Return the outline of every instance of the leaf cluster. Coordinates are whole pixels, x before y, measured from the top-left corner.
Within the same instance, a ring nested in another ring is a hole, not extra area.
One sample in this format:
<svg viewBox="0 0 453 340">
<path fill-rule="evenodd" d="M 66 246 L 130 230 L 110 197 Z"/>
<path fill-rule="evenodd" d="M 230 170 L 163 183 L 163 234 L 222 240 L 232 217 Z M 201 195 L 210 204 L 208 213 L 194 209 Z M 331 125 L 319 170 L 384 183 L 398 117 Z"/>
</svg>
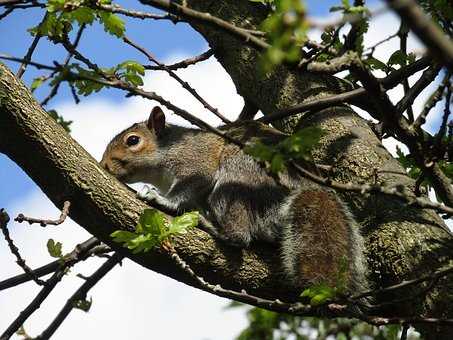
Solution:
<svg viewBox="0 0 453 340">
<path fill-rule="evenodd" d="M 285 62 L 291 63 L 296 62 L 300 59 L 301 48 L 307 39 L 307 33 L 309 26 L 306 19 L 306 13 L 305 6 L 301 0 L 250 0 L 251 1 L 264 3 L 272 6 L 273 10 L 266 20 L 262 23 L 261 27 L 267 34 L 270 45 L 271 45 L 263 55 L 261 61 L 261 68 L 264 73 L 270 72 L 275 66 Z"/>
<path fill-rule="evenodd" d="M 49 37 L 51 40 L 60 41 L 73 29 L 73 24 L 76 23 L 79 25 L 92 25 L 94 21 L 98 21 L 103 25 L 106 32 L 120 38 L 124 35 L 125 29 L 125 25 L 123 20 L 115 14 L 100 9 L 90 8 L 90 0 L 48 0 L 46 8 L 47 12 L 45 20 L 39 25 L 28 30 L 34 35 L 38 34 Z M 111 0 L 99 0 L 99 4 L 110 4 Z"/>
<path fill-rule="evenodd" d="M 258 308 L 250 308 L 246 305 L 235 302 L 232 302 L 227 308 L 247 308 L 247 314 L 248 324 L 235 339 L 240 340 L 278 340 L 295 339 L 299 340 L 320 339 L 335 339 L 339 340 L 356 339 L 398 340 L 402 329 L 400 325 L 393 325 L 376 327 L 355 319 L 338 318 L 334 319 L 323 319 L 312 317 L 303 317 L 277 313 Z M 410 332 L 406 338 L 410 340 L 416 340 L 420 339 L 419 333 Z"/>
<path fill-rule="evenodd" d="M 145 74 L 145 68 L 140 64 L 132 60 L 128 60 L 109 68 L 101 68 L 97 71 L 86 69 L 75 63 L 68 65 L 60 70 L 58 74 L 54 77 L 50 83 L 51 86 L 63 81 L 68 81 L 76 87 L 79 95 L 87 96 L 104 88 L 109 88 L 109 85 L 102 83 L 101 80 L 108 80 L 110 79 L 123 81 L 132 86 L 142 86 L 144 83 L 142 78 Z M 41 85 L 41 83 L 37 83 L 34 87 Z"/>
<path fill-rule="evenodd" d="M 259 140 L 252 144 L 247 146 L 244 151 L 256 159 L 263 162 L 270 171 L 274 173 L 277 173 L 281 171 L 286 167 L 286 163 L 290 160 L 312 160 L 311 150 L 318 144 L 320 139 L 325 133 L 320 127 L 307 127 L 300 130 L 275 145 L 266 145 Z"/>
<path fill-rule="evenodd" d="M 346 22 L 348 16 L 354 16 L 355 20 L 353 24 L 353 28 L 355 31 L 355 38 L 352 46 L 348 46 L 349 49 L 353 49 L 360 57 L 362 54 L 364 49 L 363 46 L 363 38 L 364 34 L 368 31 L 369 24 L 367 19 L 370 13 L 367 7 L 361 5 L 355 6 L 350 4 L 349 0 L 341 0 L 341 6 L 333 6 L 330 10 L 331 12 L 340 11 L 343 13 L 344 19 Z"/>
<path fill-rule="evenodd" d="M 165 241 L 169 241 L 171 236 L 185 233 L 188 228 L 196 226 L 198 223 L 198 212 L 189 212 L 175 218 L 170 222 L 165 218 L 164 214 L 155 209 L 146 209 L 140 217 L 139 222 L 133 232 L 120 230 L 115 231 L 111 235 L 115 242 L 122 243 L 124 247 L 130 249 L 133 253 L 146 252 L 158 247 Z"/>
</svg>

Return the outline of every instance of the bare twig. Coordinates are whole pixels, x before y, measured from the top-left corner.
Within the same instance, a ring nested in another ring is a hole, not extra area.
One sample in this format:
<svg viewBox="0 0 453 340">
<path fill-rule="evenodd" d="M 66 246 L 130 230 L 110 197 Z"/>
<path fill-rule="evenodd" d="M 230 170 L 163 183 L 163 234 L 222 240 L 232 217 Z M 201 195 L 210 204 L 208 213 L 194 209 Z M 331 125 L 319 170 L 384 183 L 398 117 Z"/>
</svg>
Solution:
<svg viewBox="0 0 453 340">
<path fill-rule="evenodd" d="M 42 303 L 48 296 L 55 287 L 60 281 L 65 274 L 65 270 L 57 270 L 47 282 L 38 294 L 32 301 L 19 315 L 9 326 L 0 337 L 0 340 L 6 340 L 10 338 L 24 323 L 40 306 Z"/>
<path fill-rule="evenodd" d="M 6 17 L 14 11 L 14 10 L 19 9 L 23 9 L 34 8 L 38 7 L 41 8 L 45 8 L 45 4 L 43 4 L 33 0 L 34 1 L 12 1 L 8 3 L 0 3 L 0 7 L 5 7 L 5 11 L 1 14 L 0 15 L 0 20 L 4 19 Z"/>
<path fill-rule="evenodd" d="M 443 147 L 443 140 L 446 135 L 447 129 L 447 125 L 448 119 L 451 113 L 450 109 L 452 94 L 452 90 L 450 80 L 449 80 L 446 87 L 446 91 L 444 113 L 443 113 L 441 125 L 435 137 L 434 145 L 437 152 L 437 159 L 444 159 L 444 155 L 447 147 Z"/>
<path fill-rule="evenodd" d="M 379 114 L 374 117 L 386 124 L 387 129 L 391 128 L 391 132 L 401 141 L 407 145 L 417 164 L 431 181 L 436 192 L 448 206 L 453 206 L 453 188 L 450 180 L 437 164 L 433 163 L 431 159 L 427 158 L 422 141 L 427 136 L 424 132 L 417 131 L 410 129 L 410 124 L 406 118 L 398 112 L 388 97 L 379 81 L 359 61 L 353 65 L 352 70 L 372 97 L 373 101 L 377 105 Z"/>
<path fill-rule="evenodd" d="M 61 80 L 58 80 L 53 86 L 48 96 L 44 99 L 42 101 L 40 104 L 43 106 L 47 105 L 50 100 L 58 93 L 59 87 L 61 84 Z M 82 34 L 85 28 L 85 24 L 83 24 L 80 26 L 73 44 L 73 45 L 76 49 L 78 45 L 82 36 Z M 66 67 L 69 63 L 72 57 L 72 53 L 70 52 L 69 52 L 62 66 L 62 67 Z M 80 102 L 79 101 L 77 96 L 73 93 L 76 103 Z"/>
<path fill-rule="evenodd" d="M 171 77 L 181 84 L 181 86 L 194 96 L 204 107 L 210 111 L 225 123 L 230 123 L 231 121 L 224 116 L 224 115 L 220 113 L 218 109 L 213 107 L 205 100 L 199 95 L 197 91 L 193 88 L 185 81 L 181 79 L 178 75 L 165 65 L 160 63 L 151 53 L 141 46 L 131 40 L 124 35 L 123 41 L 127 44 L 133 47 L 139 51 L 143 54 L 152 62 L 166 71 L 169 75 Z"/>
<path fill-rule="evenodd" d="M 66 266 L 67 263 L 71 265 L 77 262 L 84 261 L 92 255 L 104 254 L 111 251 L 111 249 L 104 245 L 99 245 L 99 241 L 93 237 L 78 245 L 69 253 L 63 256 L 62 259 L 58 259 L 36 269 L 32 270 L 37 277 L 41 277 L 54 272 L 59 268 Z M 30 276 L 27 274 L 21 274 L 16 276 L 0 281 L 0 291 L 22 284 L 31 280 Z"/>
<path fill-rule="evenodd" d="M 37 32 L 33 40 L 33 41 L 24 57 L 25 62 L 22 63 L 19 68 L 16 74 L 16 78 L 21 78 L 24 73 L 29 61 L 30 61 L 39 41 L 41 38 L 41 36 L 39 32 Z M 47 12 L 46 12 L 38 27 L 42 24 L 44 23 L 47 18 Z"/>
<path fill-rule="evenodd" d="M 4 12 L 0 14 L 0 20 L 4 19 L 5 18 L 13 12 L 15 8 L 13 7 L 9 7 L 11 8 L 7 8 Z"/>
<path fill-rule="evenodd" d="M 392 34 L 385 38 L 379 41 L 373 45 L 366 48 L 364 52 L 367 54 L 365 55 L 370 55 L 374 54 L 375 49 L 379 46 L 393 39 L 398 36 L 398 32 Z"/>
<path fill-rule="evenodd" d="M 242 143 L 229 136 L 224 132 L 212 126 L 185 110 L 180 108 L 153 92 L 142 90 L 113 76 L 107 75 L 94 63 L 77 51 L 70 43 L 66 38 L 62 43 L 65 48 L 73 54 L 75 58 L 81 61 L 105 79 L 86 76 L 82 77 L 74 73 L 70 72 L 67 74 L 75 80 L 80 79 L 90 80 L 104 85 L 113 87 L 127 91 L 131 95 L 137 95 L 148 99 L 155 100 L 186 120 L 191 123 L 205 130 L 210 131 L 232 143 L 239 146 L 243 146 Z"/>
<path fill-rule="evenodd" d="M 304 102 L 291 107 L 280 110 L 271 114 L 266 115 L 258 119 L 257 120 L 263 123 L 268 123 L 282 119 L 290 116 L 296 114 L 306 111 L 310 111 L 315 112 L 334 105 L 346 102 L 351 102 L 351 100 L 363 95 L 366 94 L 366 90 L 362 88 L 359 88 L 354 90 L 343 93 L 325 97 L 312 100 L 308 100 Z"/>
<path fill-rule="evenodd" d="M 406 109 L 410 108 L 410 107 L 413 102 L 424 89 L 431 84 L 438 74 L 441 68 L 441 67 L 436 65 L 429 68 L 423 72 L 423 73 L 414 85 L 410 88 L 408 87 L 404 97 L 396 104 L 396 109 L 399 113 L 403 113 Z M 411 115 L 408 115 L 410 124 L 414 121 L 413 118 L 413 113 L 411 119 Z"/>
<path fill-rule="evenodd" d="M 453 208 L 440 203 L 434 202 L 424 198 L 416 197 L 410 192 L 406 188 L 398 186 L 392 187 L 383 186 L 375 184 L 366 184 L 344 183 L 338 182 L 326 177 L 319 176 L 303 168 L 299 165 L 293 162 L 292 165 L 304 176 L 319 184 L 334 188 L 340 191 L 349 191 L 363 194 L 370 193 L 377 193 L 392 196 L 404 202 L 409 206 L 415 206 L 426 209 L 432 209 L 438 212 L 450 214 L 453 214 Z M 444 231 L 450 232 L 447 227 Z"/>
<path fill-rule="evenodd" d="M 177 70 L 182 68 L 186 68 L 189 66 L 208 59 L 214 54 L 214 50 L 210 49 L 209 50 L 197 56 L 180 61 L 171 65 L 164 65 L 160 66 L 150 65 L 144 65 L 145 69 L 152 70 L 164 70 L 164 66 L 169 69 L 172 70 Z"/>
<path fill-rule="evenodd" d="M 16 262 L 23 270 L 33 281 L 39 285 L 44 285 L 44 281 L 40 280 L 31 269 L 31 268 L 26 265 L 25 260 L 21 256 L 18 249 L 15 245 L 10 237 L 9 232 L 7 225 L 10 219 L 3 207 L 0 211 L 0 227 L 4 236 L 4 237 L 7 242 L 11 252 L 16 258 Z"/>
<path fill-rule="evenodd" d="M 423 125 L 426 121 L 427 116 L 434 106 L 442 99 L 442 95 L 447 85 L 451 75 L 451 73 L 447 72 L 444 77 L 441 83 L 426 102 L 424 106 L 422 111 L 412 125 L 412 129 L 420 129 L 421 125 Z"/>
<path fill-rule="evenodd" d="M 167 11 L 185 19 L 188 21 L 192 21 L 204 23 L 224 30 L 252 45 L 259 49 L 267 49 L 270 45 L 247 30 L 236 26 L 226 21 L 207 13 L 197 11 L 168 0 L 139 0 L 144 4 L 153 6 L 160 9 Z"/>
<path fill-rule="evenodd" d="M 16 222 L 21 223 L 25 221 L 31 224 L 35 223 L 39 223 L 41 227 L 45 227 L 48 225 L 59 225 L 63 223 L 68 215 L 70 206 L 70 202 L 69 201 L 65 201 L 59 218 L 55 220 L 44 219 L 40 219 L 29 217 L 24 216 L 23 214 L 19 214 L 15 219 Z"/>
<path fill-rule="evenodd" d="M 28 61 L 23 58 L 19 58 L 11 56 L 4 54 L 0 54 L 0 59 L 23 63 L 36 67 L 38 69 L 45 69 L 54 71 L 58 69 L 54 66 L 47 65 L 39 63 L 29 60 Z"/>
<path fill-rule="evenodd" d="M 70 90 L 74 100 L 76 104 L 79 104 L 80 103 L 80 99 L 76 91 L 76 89 L 74 85 L 75 84 L 69 83 Z"/>
<path fill-rule="evenodd" d="M 439 279 L 448 275 L 453 274 L 453 267 L 449 267 L 434 272 L 425 276 L 416 279 L 403 281 L 397 284 L 383 288 L 372 290 L 355 295 L 350 298 L 352 300 L 356 300 L 364 298 L 364 297 L 386 293 L 416 285 L 417 284 L 428 281 L 435 281 Z"/>
<path fill-rule="evenodd" d="M 35 298 L 31 302 L 19 315 L 10 325 L 4 332 L 0 337 L 0 340 L 6 340 L 10 338 L 23 324 L 40 306 L 42 303 L 60 281 L 65 274 L 68 268 L 69 268 L 79 261 L 78 259 L 81 254 L 76 246 L 76 251 L 73 255 L 73 259 L 69 260 L 62 266 L 46 281 L 44 286 Z M 87 248 L 91 248 L 99 243 L 98 239 L 92 238 L 86 242 Z"/>
<path fill-rule="evenodd" d="M 424 56 L 410 64 L 400 68 L 397 70 L 393 71 L 386 77 L 381 80 L 380 81 L 386 90 L 393 88 L 398 85 L 401 81 L 431 65 L 432 63 L 432 58 L 428 56 Z"/>
<path fill-rule="evenodd" d="M 416 1 L 412 0 L 385 0 L 393 10 L 397 12 L 402 19 L 414 32 L 418 37 L 429 49 L 432 53 L 432 55 L 444 65 L 452 69 L 453 67 L 453 43 L 431 19 L 425 14 Z"/>
<path fill-rule="evenodd" d="M 164 20 L 170 20 L 175 23 L 182 21 L 178 16 L 170 14 L 161 15 L 157 14 L 139 11 L 125 9 L 120 6 L 116 4 L 111 5 L 105 4 L 99 3 L 101 2 L 96 2 L 93 6 L 94 8 L 98 8 L 108 12 L 121 14 L 126 16 L 140 19 L 145 20 L 143 19 Z"/>
<path fill-rule="evenodd" d="M 398 31 L 398 35 L 400 39 L 400 50 L 405 54 L 403 55 L 407 55 L 407 43 L 409 31 L 408 27 L 406 26 L 404 22 L 401 22 L 401 23 L 400 27 Z M 407 108 L 407 115 L 410 123 L 414 123 L 414 115 L 412 107 L 412 102 L 408 102 L 410 103 L 406 104 Z M 403 84 L 404 96 L 406 97 L 410 89 L 409 84 L 408 78 L 403 79 Z M 423 78 L 423 74 L 422 77 L 420 78 Z"/>
<path fill-rule="evenodd" d="M 243 290 L 240 292 L 224 289 L 219 285 L 213 285 L 207 282 L 201 277 L 197 275 L 183 259 L 182 260 L 170 244 L 168 247 L 170 249 L 172 258 L 178 266 L 182 269 L 196 282 L 210 292 L 216 295 L 232 299 L 267 309 L 280 312 L 289 312 L 293 314 L 300 315 L 308 314 L 314 311 L 313 310 L 312 306 L 303 304 L 299 302 L 295 303 L 286 303 L 279 300 L 270 300 L 251 295 Z"/>
<path fill-rule="evenodd" d="M 75 293 L 69 298 L 64 306 L 53 321 L 51 323 L 40 335 L 35 338 L 35 340 L 42 340 L 49 339 L 54 333 L 66 318 L 75 306 L 76 303 L 81 300 L 85 300 L 88 292 L 91 288 L 95 286 L 98 282 L 124 258 L 124 256 L 116 252 L 112 257 L 107 260 L 101 267 L 94 272 L 91 276 L 87 277 L 85 281 Z"/>
<path fill-rule="evenodd" d="M 367 94 L 366 88 L 360 87 L 350 91 L 314 100 L 308 100 L 305 102 L 286 108 L 265 116 L 257 120 L 264 123 L 268 123 L 285 118 L 292 115 L 307 111 L 317 111 L 341 103 L 347 103 L 362 107 L 361 98 L 364 98 Z M 391 73 L 386 77 L 378 80 L 382 85 L 385 90 L 391 89 L 400 83 L 404 79 L 421 70 L 429 65 L 432 60 L 428 57 L 423 57 L 413 63 Z"/>
<path fill-rule="evenodd" d="M 286 303 L 279 300 L 270 300 L 251 295 L 244 291 L 239 292 L 225 289 L 218 285 L 213 285 L 207 282 L 201 277 L 197 276 L 195 272 L 182 260 L 173 248 L 169 244 L 166 248 L 170 250 L 171 256 L 177 265 L 187 273 L 187 274 L 207 291 L 219 296 L 225 297 L 270 310 L 282 313 L 288 313 L 293 315 L 308 316 L 318 313 L 322 310 L 321 314 L 325 316 L 330 315 L 331 317 L 346 316 L 353 316 L 374 325 L 399 324 L 408 324 L 433 323 L 443 325 L 453 325 L 453 319 L 428 318 L 420 317 L 399 317 L 387 318 L 376 316 L 370 316 L 349 307 L 360 306 L 361 304 L 357 302 L 350 302 L 347 304 L 339 304 L 335 302 L 325 304 L 316 308 L 310 305 L 306 305 L 299 302 L 293 303 Z"/>
<path fill-rule="evenodd" d="M 33 0 L 0 0 L 0 6 L 10 6 L 22 4 L 31 3 L 36 2 Z"/>
</svg>

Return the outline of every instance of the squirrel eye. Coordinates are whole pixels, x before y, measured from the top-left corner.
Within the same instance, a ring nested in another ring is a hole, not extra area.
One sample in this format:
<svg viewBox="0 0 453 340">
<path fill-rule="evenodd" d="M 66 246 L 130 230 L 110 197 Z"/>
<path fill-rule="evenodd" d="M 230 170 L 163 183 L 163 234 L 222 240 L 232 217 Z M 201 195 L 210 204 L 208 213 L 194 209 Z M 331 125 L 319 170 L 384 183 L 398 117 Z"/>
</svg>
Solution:
<svg viewBox="0 0 453 340">
<path fill-rule="evenodd" d="M 140 137 L 136 135 L 132 135 L 127 138 L 126 143 L 128 146 L 132 146 L 137 145 L 140 141 Z"/>
</svg>

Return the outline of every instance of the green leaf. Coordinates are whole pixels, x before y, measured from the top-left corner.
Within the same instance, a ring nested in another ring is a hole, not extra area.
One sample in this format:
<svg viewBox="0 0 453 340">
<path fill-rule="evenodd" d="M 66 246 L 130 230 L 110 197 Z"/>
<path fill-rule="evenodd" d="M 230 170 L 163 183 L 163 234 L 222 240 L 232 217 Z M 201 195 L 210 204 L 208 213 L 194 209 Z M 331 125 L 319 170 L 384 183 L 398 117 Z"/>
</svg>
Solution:
<svg viewBox="0 0 453 340">
<path fill-rule="evenodd" d="M 79 25 L 86 24 L 92 24 L 95 19 L 95 15 L 96 11 L 90 8 L 84 7 L 80 7 L 71 12 L 70 13 L 71 19 L 77 21 Z"/>
<path fill-rule="evenodd" d="M 149 233 L 157 236 L 160 235 L 163 228 L 165 226 L 166 220 L 163 214 L 155 209 L 145 209 L 140 217 L 139 222 L 140 227 L 144 233 Z"/>
<path fill-rule="evenodd" d="M 62 258 L 62 243 L 58 242 L 56 242 L 52 239 L 49 239 L 47 243 L 47 248 L 49 255 L 55 258 Z"/>
<path fill-rule="evenodd" d="M 54 13 L 48 13 L 46 19 L 39 25 L 28 30 L 32 35 L 39 34 L 43 36 L 47 36 L 54 39 L 61 39 L 65 31 L 70 31 L 72 28 L 71 24 L 66 20 L 60 16 L 58 16 Z"/>
<path fill-rule="evenodd" d="M 111 236 L 115 242 L 122 243 L 124 247 L 130 249 L 133 253 L 146 252 L 161 245 L 163 241 L 168 241 L 170 236 L 183 233 L 190 227 L 196 226 L 198 222 L 198 212 L 189 212 L 173 219 L 170 225 L 163 214 L 155 209 L 145 209 L 145 210 L 140 217 L 134 232 L 118 230 L 112 233 Z"/>
<path fill-rule="evenodd" d="M 116 68 L 119 69 L 124 69 L 128 72 L 131 73 L 139 73 L 137 74 L 144 75 L 145 73 L 145 69 L 143 65 L 135 61 L 131 60 L 127 60 L 119 64 Z"/>
<path fill-rule="evenodd" d="M 310 300 L 310 304 L 315 306 L 326 302 L 333 299 L 337 292 L 335 288 L 329 286 L 324 283 L 320 283 L 312 286 L 306 289 L 301 293 L 300 298 L 307 298 Z"/>
<path fill-rule="evenodd" d="M 343 11 L 344 9 L 344 7 L 342 6 L 332 6 L 329 10 L 330 12 L 334 12 Z"/>
<path fill-rule="evenodd" d="M 401 50 L 397 50 L 389 57 L 388 64 L 389 66 L 393 65 L 397 65 L 404 66 L 407 64 L 407 55 L 402 51 Z"/>
<path fill-rule="evenodd" d="M 291 158 L 298 159 L 310 158 L 311 154 L 311 150 L 318 144 L 321 138 L 325 133 L 321 128 L 317 127 L 309 127 L 298 130 L 298 131 L 281 142 L 280 142 L 278 147 L 283 151 L 281 152 L 288 154 Z"/>
<path fill-rule="evenodd" d="M 276 174 L 283 170 L 285 166 L 284 163 L 284 158 L 282 154 L 275 154 L 272 159 L 270 167 L 271 172 L 275 173 Z"/>
<path fill-rule="evenodd" d="M 136 234 L 128 231 L 117 230 L 110 234 L 114 241 L 118 243 L 125 243 L 130 241 L 136 237 Z"/>
<path fill-rule="evenodd" d="M 55 12 L 60 11 L 64 9 L 65 1 L 66 0 L 48 0 L 46 7 L 48 12 L 52 13 Z"/>
<path fill-rule="evenodd" d="M 125 30 L 125 25 L 123 20 L 116 15 L 115 14 L 103 11 L 98 11 L 98 14 L 101 22 L 103 23 L 105 31 L 120 38 L 123 37 Z"/>
<path fill-rule="evenodd" d="M 32 83 L 30 87 L 31 92 L 34 92 L 37 88 L 43 84 L 43 78 L 41 77 L 37 77 L 39 78 L 34 78 Z"/>
<path fill-rule="evenodd" d="M 377 59 L 373 57 L 369 57 L 368 59 L 364 60 L 365 63 L 375 70 L 381 70 L 385 72 L 387 72 L 388 68 L 386 64 Z"/>
<path fill-rule="evenodd" d="M 301 46 L 307 39 L 307 33 L 309 26 L 306 19 L 306 13 L 304 4 L 299 0 L 282 0 L 274 2 L 276 10 L 265 19 L 260 27 L 269 34 L 266 35 L 271 46 L 263 53 L 259 64 L 261 73 L 265 74 L 270 72 L 276 66 L 283 62 L 287 62 L 292 63 L 300 59 Z"/>
<path fill-rule="evenodd" d="M 245 152 L 255 158 L 259 160 L 266 161 L 271 161 L 275 151 L 271 146 L 268 146 L 264 144 L 260 141 L 259 140 L 255 142 L 255 143 L 247 145 L 244 149 Z"/>
<path fill-rule="evenodd" d="M 124 76 L 125 80 L 135 86 L 141 86 L 144 84 L 143 80 L 139 75 L 131 73 L 126 73 Z"/>
<path fill-rule="evenodd" d="M 185 213 L 182 215 L 174 218 L 170 224 L 169 227 L 169 231 L 170 235 L 179 234 L 185 233 L 186 232 L 188 228 L 197 226 L 198 224 L 199 214 L 196 210 L 192 212 Z"/>
</svg>

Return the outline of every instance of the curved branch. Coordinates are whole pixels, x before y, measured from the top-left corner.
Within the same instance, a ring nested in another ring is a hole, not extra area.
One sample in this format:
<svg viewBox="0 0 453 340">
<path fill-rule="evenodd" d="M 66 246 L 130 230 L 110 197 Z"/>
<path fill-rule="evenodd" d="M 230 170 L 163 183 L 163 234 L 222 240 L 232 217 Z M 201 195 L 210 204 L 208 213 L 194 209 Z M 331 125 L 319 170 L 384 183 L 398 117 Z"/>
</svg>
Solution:
<svg viewBox="0 0 453 340">
<path fill-rule="evenodd" d="M 169 254 L 162 250 L 157 250 L 144 254 L 132 255 L 112 241 L 110 234 L 116 230 L 130 230 L 134 228 L 141 213 L 146 207 L 144 203 L 135 198 L 131 191 L 101 169 L 96 161 L 79 145 L 40 107 L 23 84 L 18 81 L 4 65 L 0 64 L 0 152 L 4 153 L 21 167 L 41 188 L 57 207 L 62 208 L 64 201 L 68 200 L 72 202 L 70 217 L 99 239 L 130 258 L 148 268 L 193 286 L 200 286 L 176 265 Z M 298 294 L 297 290 L 284 284 L 279 269 L 280 264 L 275 250 L 269 246 L 260 246 L 247 251 L 218 244 L 206 233 L 198 229 L 193 229 L 183 237 L 175 238 L 175 249 L 181 257 L 198 275 L 215 284 L 221 282 L 224 287 L 238 290 L 243 289 L 258 296 L 291 300 Z"/>
</svg>

